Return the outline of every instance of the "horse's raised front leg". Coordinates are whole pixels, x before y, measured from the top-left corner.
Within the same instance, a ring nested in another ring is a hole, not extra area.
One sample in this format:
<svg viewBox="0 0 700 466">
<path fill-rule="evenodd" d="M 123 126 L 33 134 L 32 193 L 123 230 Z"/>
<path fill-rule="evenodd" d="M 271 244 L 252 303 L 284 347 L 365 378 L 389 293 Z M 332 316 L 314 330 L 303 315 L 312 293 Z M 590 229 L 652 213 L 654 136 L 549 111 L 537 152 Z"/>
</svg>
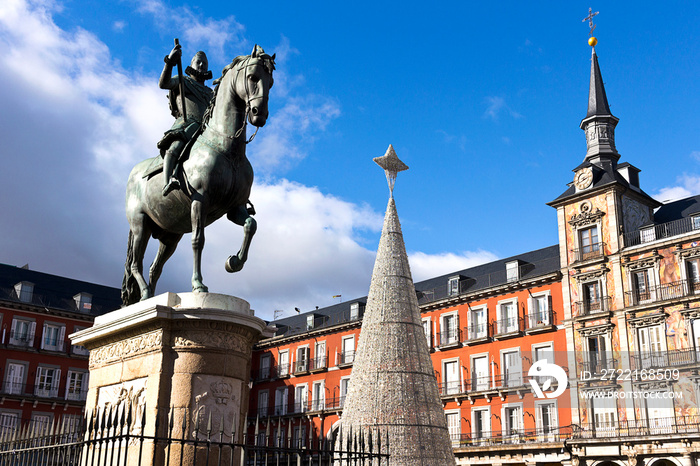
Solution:
<svg viewBox="0 0 700 466">
<path fill-rule="evenodd" d="M 163 235 L 159 237 L 160 241 L 160 245 L 155 258 L 150 268 L 149 277 L 149 284 L 151 292 L 155 293 L 157 282 L 162 273 L 163 267 L 166 261 L 172 256 L 176 249 L 177 245 L 182 237 L 180 234 L 173 234 L 163 233 Z"/>
<path fill-rule="evenodd" d="M 204 227 L 206 223 L 206 213 L 207 201 L 205 197 L 195 193 L 192 200 L 191 210 L 192 232 L 192 244 L 194 256 L 192 283 L 192 289 L 196 292 L 208 292 L 208 288 L 202 283 L 201 263 L 202 253 L 205 241 L 204 232 Z"/>
<path fill-rule="evenodd" d="M 255 220 L 249 213 L 245 206 L 241 205 L 228 212 L 227 218 L 236 224 L 243 226 L 244 234 L 242 246 L 237 254 L 229 257 L 226 261 L 225 266 L 226 270 L 231 273 L 236 272 L 241 270 L 246 262 L 251 241 L 257 229 L 257 224 Z"/>
</svg>

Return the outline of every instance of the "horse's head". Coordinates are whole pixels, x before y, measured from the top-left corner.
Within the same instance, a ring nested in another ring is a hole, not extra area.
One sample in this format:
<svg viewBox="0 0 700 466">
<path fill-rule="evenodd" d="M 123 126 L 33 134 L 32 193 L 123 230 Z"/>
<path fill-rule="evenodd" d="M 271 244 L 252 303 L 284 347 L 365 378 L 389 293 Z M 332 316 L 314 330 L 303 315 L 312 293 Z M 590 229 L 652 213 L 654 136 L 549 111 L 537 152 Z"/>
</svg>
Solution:
<svg viewBox="0 0 700 466">
<path fill-rule="evenodd" d="M 273 84 L 273 71 L 275 67 L 275 55 L 269 56 L 260 46 L 255 45 L 251 55 L 244 57 L 233 67 L 236 69 L 234 86 L 234 91 L 246 104 L 246 111 L 250 123 L 255 126 L 260 127 L 265 125 L 268 115 L 268 101 L 269 91 Z"/>
</svg>

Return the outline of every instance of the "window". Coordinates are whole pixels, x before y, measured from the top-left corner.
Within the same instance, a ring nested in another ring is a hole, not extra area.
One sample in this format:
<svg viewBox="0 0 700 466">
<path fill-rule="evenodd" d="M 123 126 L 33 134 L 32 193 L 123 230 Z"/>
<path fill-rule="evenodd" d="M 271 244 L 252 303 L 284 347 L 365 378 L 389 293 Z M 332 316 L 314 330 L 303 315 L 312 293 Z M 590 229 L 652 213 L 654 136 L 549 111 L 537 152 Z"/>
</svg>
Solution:
<svg viewBox="0 0 700 466">
<path fill-rule="evenodd" d="M 441 346 L 457 343 L 459 342 L 459 323 L 458 314 L 455 312 L 441 316 L 441 327 L 440 342 Z"/>
<path fill-rule="evenodd" d="M 490 408 L 484 408 L 472 409 L 472 437 L 475 439 L 489 439 L 491 436 Z"/>
<path fill-rule="evenodd" d="M 655 229 L 654 225 L 650 227 L 640 229 L 640 239 L 641 243 L 645 243 L 653 241 L 656 239 Z"/>
<path fill-rule="evenodd" d="M 307 326 L 306 324 L 307 330 L 310 330 L 314 328 L 314 323 L 315 317 L 313 314 L 307 316 Z"/>
<path fill-rule="evenodd" d="M 306 443 L 306 425 L 301 425 L 303 426 L 298 426 L 294 427 L 293 432 L 293 443 L 292 448 L 302 448 Z"/>
<path fill-rule="evenodd" d="M 459 276 L 449 277 L 447 286 L 448 290 L 448 296 L 455 296 L 459 294 Z"/>
<path fill-rule="evenodd" d="M 539 441 L 555 441 L 554 435 L 558 428 L 557 417 L 556 401 L 535 401 L 536 417 L 536 427 Z"/>
<path fill-rule="evenodd" d="M 262 390 L 258 392 L 258 415 L 263 417 L 268 415 L 269 395 L 268 390 Z"/>
<path fill-rule="evenodd" d="M 461 416 L 459 411 L 454 412 L 447 412 L 446 415 L 447 420 L 448 430 L 452 443 L 453 447 L 459 446 L 461 437 Z"/>
<path fill-rule="evenodd" d="M 89 356 L 89 350 L 83 346 L 79 345 L 71 345 L 71 350 L 74 355 L 78 355 Z M 76 332 L 86 329 L 83 327 L 75 326 L 74 328 L 74 332 Z"/>
<path fill-rule="evenodd" d="M 519 329 L 517 301 L 509 301 L 505 302 L 499 303 L 499 311 L 498 334 L 506 334 L 519 331 Z"/>
<path fill-rule="evenodd" d="M 510 387 L 522 386 L 522 369 L 521 364 L 522 362 L 519 349 L 515 349 L 513 350 L 509 350 L 503 351 L 501 355 L 502 359 L 502 377 L 503 386 Z"/>
<path fill-rule="evenodd" d="M 519 261 L 513 261 L 506 263 L 506 281 L 509 283 L 515 282 L 520 279 L 519 274 Z"/>
<path fill-rule="evenodd" d="M 354 346 L 354 336 L 353 336 L 343 338 L 342 343 L 340 362 L 341 365 L 346 364 L 351 364 L 354 360 L 354 353 L 355 355 Z"/>
<path fill-rule="evenodd" d="M 490 380 L 489 373 L 488 354 L 483 356 L 472 357 L 471 365 L 472 369 L 472 390 L 485 390 L 489 389 L 489 384 Z"/>
<path fill-rule="evenodd" d="M 356 302 L 351 304 L 350 309 L 350 321 L 354 321 L 359 319 L 360 304 Z"/>
<path fill-rule="evenodd" d="M 298 413 L 307 412 L 308 391 L 306 383 L 295 387 L 295 412 Z"/>
<path fill-rule="evenodd" d="M 84 372 L 74 371 L 69 370 L 67 374 L 66 383 L 66 400 L 85 400 L 86 398 L 88 387 L 88 373 Z"/>
<path fill-rule="evenodd" d="M 279 356 L 278 373 L 280 377 L 285 377 L 289 375 L 289 350 L 284 350 L 279 352 Z"/>
<path fill-rule="evenodd" d="M 667 364 L 665 354 L 666 349 L 665 332 L 665 324 L 655 325 L 656 326 L 638 328 L 637 330 L 639 345 L 639 359 L 643 369 L 652 369 L 664 368 Z"/>
<path fill-rule="evenodd" d="M 52 416 L 48 414 L 38 414 L 36 413 L 32 415 L 30 423 L 30 431 L 41 435 L 46 433 L 50 425 L 52 420 Z"/>
<path fill-rule="evenodd" d="M 487 312 L 487 308 L 484 308 L 478 309 L 474 309 L 470 311 L 470 319 L 468 331 L 468 336 L 469 340 L 479 339 L 488 337 Z"/>
<path fill-rule="evenodd" d="M 324 380 L 313 382 L 312 391 L 312 410 L 317 411 L 325 409 L 325 389 Z"/>
<path fill-rule="evenodd" d="M 58 397 L 58 386 L 60 378 L 60 369 L 39 366 L 36 371 L 35 388 L 34 395 L 42 397 Z"/>
<path fill-rule="evenodd" d="M 654 297 L 653 283 L 654 285 L 652 269 L 643 269 L 641 270 L 636 270 L 631 273 L 633 292 L 633 297 L 634 297 L 632 305 L 636 305 L 638 304 L 652 301 Z"/>
<path fill-rule="evenodd" d="M 25 364 L 8 362 L 7 366 L 5 382 L 5 393 L 10 394 L 22 394 L 24 390 L 26 366 Z"/>
<path fill-rule="evenodd" d="M 10 433 L 14 433 L 19 427 L 19 413 L 12 413 L 4 412 L 0 414 L 0 435 L 5 435 Z"/>
<path fill-rule="evenodd" d="M 610 397 L 592 398 L 592 405 L 594 421 L 594 425 L 597 437 L 604 436 L 616 437 L 617 411 L 616 401 L 615 398 Z"/>
<path fill-rule="evenodd" d="M 529 307 L 528 324 L 528 328 L 534 328 L 542 326 L 547 326 L 552 324 L 551 313 L 551 295 L 547 294 L 533 295 L 528 300 L 528 309 Z"/>
<path fill-rule="evenodd" d="M 278 448 L 282 448 L 287 447 L 286 443 L 285 432 L 280 425 L 278 428 L 274 430 L 273 441 L 273 446 Z"/>
<path fill-rule="evenodd" d="M 343 407 L 345 399 L 346 399 L 348 393 L 349 383 L 350 378 L 349 377 L 345 377 L 340 379 L 340 395 L 339 404 L 341 408 Z"/>
<path fill-rule="evenodd" d="M 601 250 L 598 235 L 598 230 L 597 226 L 592 226 L 590 227 L 579 230 L 579 243 L 581 254 L 580 252 L 579 260 L 585 260 L 597 257 L 600 255 Z"/>
<path fill-rule="evenodd" d="M 18 283 L 14 286 L 15 292 L 19 300 L 23 302 L 32 302 L 33 298 L 33 294 L 34 284 L 32 283 L 23 281 Z"/>
<path fill-rule="evenodd" d="M 36 322 L 14 318 L 12 324 L 12 328 L 10 334 L 10 338 L 9 343 L 10 345 L 26 347 L 32 347 L 34 343 L 34 335 L 36 327 Z"/>
<path fill-rule="evenodd" d="M 646 411 L 650 432 L 653 434 L 662 434 L 673 433 L 676 427 L 673 402 L 672 398 L 665 398 L 663 392 L 650 392 L 646 398 Z"/>
<path fill-rule="evenodd" d="M 44 323 L 40 348 L 45 350 L 54 351 L 63 351 L 64 347 L 65 331 L 65 326 L 56 324 Z"/>
<path fill-rule="evenodd" d="M 608 348 L 610 347 L 607 334 L 587 337 L 588 357 L 587 366 L 589 371 L 593 374 L 598 374 L 612 366 L 612 361 L 608 353 Z"/>
<path fill-rule="evenodd" d="M 552 343 L 533 345 L 533 363 L 543 360 L 551 364 L 554 364 L 554 353 Z M 551 384 L 556 382 L 556 378 L 549 376 L 538 376 L 536 378 L 539 385 L 542 386 L 549 380 Z"/>
<path fill-rule="evenodd" d="M 449 361 L 443 361 L 443 387 L 442 394 L 445 395 L 456 394 L 461 392 L 461 388 L 459 360 L 451 360 Z"/>
<path fill-rule="evenodd" d="M 316 343 L 315 350 L 315 357 L 313 367 L 313 369 L 318 370 L 327 368 L 326 345 L 325 341 L 320 342 Z"/>
<path fill-rule="evenodd" d="M 278 387 L 275 392 L 275 398 L 274 415 L 278 416 L 287 414 L 288 387 Z"/>
<path fill-rule="evenodd" d="M 73 297 L 76 304 L 77 309 L 81 312 L 89 312 L 92 308 L 92 294 L 82 292 L 77 294 Z"/>
<path fill-rule="evenodd" d="M 302 346 L 297 349 L 297 360 L 295 364 L 295 373 L 304 372 L 309 370 L 309 346 Z"/>
<path fill-rule="evenodd" d="M 505 406 L 503 409 L 503 432 L 504 440 L 514 443 L 519 442 L 523 434 L 523 410 L 521 405 L 515 406 Z"/>
<path fill-rule="evenodd" d="M 428 346 L 429 349 L 432 349 L 432 340 L 431 335 L 432 337 L 431 324 L 431 318 L 423 318 L 422 321 L 423 328 Z"/>
<path fill-rule="evenodd" d="M 600 283 L 596 281 L 583 284 L 583 301 L 584 315 L 602 311 L 605 311 L 601 297 Z"/>
<path fill-rule="evenodd" d="M 688 283 L 688 288 L 690 293 L 696 293 L 700 292 L 700 258 L 694 258 L 686 261 L 686 275 Z"/>
<path fill-rule="evenodd" d="M 692 227 L 693 231 L 694 230 L 700 229 L 700 215 L 696 215 L 691 217 Z"/>
<path fill-rule="evenodd" d="M 271 356 L 270 354 L 263 354 L 260 358 L 260 367 L 259 376 L 260 380 L 266 380 L 270 378 Z"/>
</svg>

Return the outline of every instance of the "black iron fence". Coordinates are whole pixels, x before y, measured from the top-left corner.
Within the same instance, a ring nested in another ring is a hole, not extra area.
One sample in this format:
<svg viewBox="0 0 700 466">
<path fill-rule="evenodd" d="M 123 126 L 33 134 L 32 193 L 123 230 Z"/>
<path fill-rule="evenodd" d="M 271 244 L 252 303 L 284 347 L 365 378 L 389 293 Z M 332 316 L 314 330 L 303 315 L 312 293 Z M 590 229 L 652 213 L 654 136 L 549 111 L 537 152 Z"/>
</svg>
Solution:
<svg viewBox="0 0 700 466">
<path fill-rule="evenodd" d="M 639 352 L 631 356 L 631 361 L 630 370 L 656 369 L 667 369 L 672 367 L 693 366 L 700 364 L 700 349 L 691 348 L 693 349 L 687 349 L 660 351 Z"/>
<path fill-rule="evenodd" d="M 690 415 L 688 416 L 664 417 L 647 419 L 631 420 L 620 420 L 612 422 L 608 422 L 585 424 L 574 431 L 572 438 L 577 439 L 600 438 L 616 438 L 667 435 L 678 435 L 687 436 L 700 433 L 700 416 L 696 415 Z"/>
<path fill-rule="evenodd" d="M 35 465 L 77 466 L 206 465 L 254 466 L 261 465 L 388 465 L 389 449 L 387 434 L 376 430 L 365 429 L 344 434 L 342 443 L 322 438 L 314 439 L 310 437 L 257 432 L 253 435 L 243 435 L 244 442 L 237 443 L 236 422 L 227 423 L 212 418 L 210 413 L 206 419 L 196 416 L 191 422 L 185 410 L 180 422 L 176 422 L 176 410 L 157 412 L 153 426 L 147 425 L 146 408 L 122 405 L 116 409 L 105 408 L 86 416 L 79 424 L 60 421 L 50 424 L 34 424 L 14 429 L 4 428 L 0 433 L 0 465 L 14 466 Z"/>
<path fill-rule="evenodd" d="M 625 292 L 626 306 L 634 306 L 649 303 L 676 299 L 695 294 L 700 292 L 700 284 L 692 280 L 680 280 L 675 282 L 667 283 L 656 286 L 647 287 L 644 289 L 638 289 Z"/>
<path fill-rule="evenodd" d="M 689 217 L 627 233 L 622 236 L 624 247 L 628 247 L 650 242 L 691 232 L 695 230 L 700 230 L 700 219 L 697 217 Z"/>
<path fill-rule="evenodd" d="M 572 438 L 573 432 L 573 426 L 551 426 L 535 429 L 512 429 L 508 432 L 498 431 L 488 431 L 457 434 L 451 435 L 454 448 L 491 446 L 515 444 L 542 443 L 564 442 L 566 440 Z"/>
<path fill-rule="evenodd" d="M 598 259 L 604 257 L 606 243 L 602 242 L 597 242 L 599 243 L 590 244 L 574 250 L 575 258 L 575 262 L 582 262 L 590 260 Z"/>
<path fill-rule="evenodd" d="M 608 296 L 603 297 L 592 298 L 576 302 L 574 307 L 575 309 L 575 317 L 580 317 L 592 315 L 598 313 L 612 311 L 612 298 Z"/>
</svg>

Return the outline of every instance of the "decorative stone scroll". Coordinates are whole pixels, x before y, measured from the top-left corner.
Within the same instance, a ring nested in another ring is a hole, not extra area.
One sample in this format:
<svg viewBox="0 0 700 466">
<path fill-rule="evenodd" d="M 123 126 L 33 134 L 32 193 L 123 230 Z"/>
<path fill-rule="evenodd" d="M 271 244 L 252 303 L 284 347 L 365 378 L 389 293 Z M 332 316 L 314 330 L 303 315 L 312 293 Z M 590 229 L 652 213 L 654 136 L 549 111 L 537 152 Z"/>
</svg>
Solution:
<svg viewBox="0 0 700 466">
<path fill-rule="evenodd" d="M 656 266 L 661 260 L 662 256 L 655 251 L 655 252 L 652 256 L 626 262 L 624 265 L 628 270 L 636 270 L 648 268 Z"/>
<path fill-rule="evenodd" d="M 604 335 L 612 332 L 614 324 L 610 323 L 606 323 L 606 324 L 589 327 L 584 327 L 577 329 L 580 334 L 584 337 L 596 336 L 600 335 Z"/>
<path fill-rule="evenodd" d="M 90 351 L 89 362 L 90 368 L 107 363 L 117 361 L 127 357 L 131 357 L 157 349 L 162 346 L 162 329 L 154 331 L 106 345 Z"/>
<path fill-rule="evenodd" d="M 568 223 L 575 227 L 579 227 L 595 223 L 597 223 L 606 213 L 597 208 L 594 211 L 590 201 L 585 201 L 581 203 L 579 208 L 581 213 L 572 215 L 572 216 Z"/>
<path fill-rule="evenodd" d="M 685 249 L 676 249 L 673 253 L 677 255 L 679 261 L 685 259 L 693 258 L 700 256 L 700 247 L 692 247 Z"/>
<path fill-rule="evenodd" d="M 606 273 L 610 271 L 607 267 L 604 266 L 596 270 L 591 270 L 579 272 L 574 274 L 573 277 L 578 281 L 582 283 L 602 278 Z"/>
<path fill-rule="evenodd" d="M 653 314 L 648 314 L 643 316 L 637 317 L 631 317 L 627 320 L 630 326 L 634 328 L 639 328 L 652 326 L 660 324 L 665 323 L 666 319 L 668 316 L 665 312 L 661 311 Z"/>
</svg>

